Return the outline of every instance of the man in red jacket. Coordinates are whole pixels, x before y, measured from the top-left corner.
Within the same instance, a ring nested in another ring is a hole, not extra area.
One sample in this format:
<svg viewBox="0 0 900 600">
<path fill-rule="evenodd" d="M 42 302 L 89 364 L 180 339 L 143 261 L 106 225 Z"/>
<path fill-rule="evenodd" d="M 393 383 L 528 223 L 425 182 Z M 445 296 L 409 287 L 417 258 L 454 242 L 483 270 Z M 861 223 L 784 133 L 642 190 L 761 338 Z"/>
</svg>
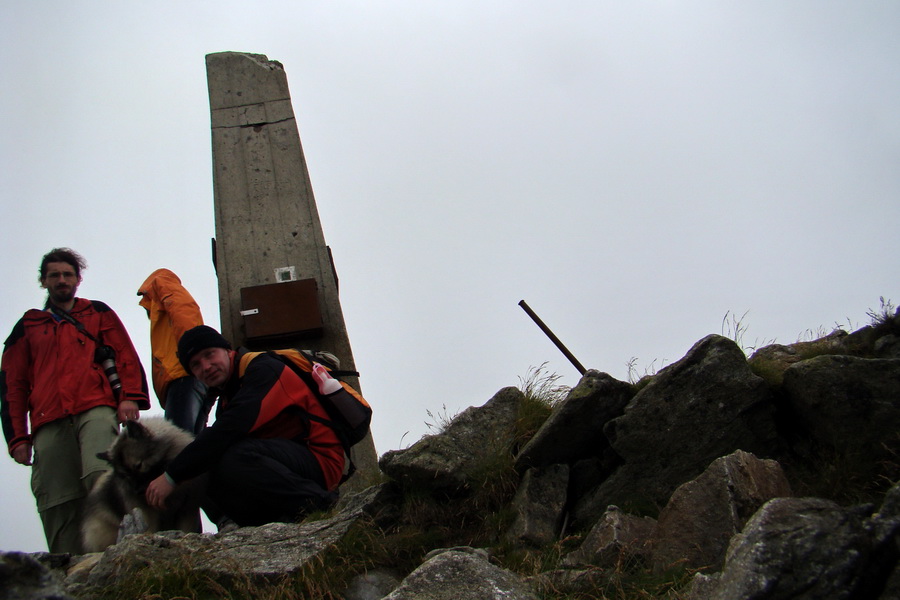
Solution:
<svg viewBox="0 0 900 600">
<path fill-rule="evenodd" d="M 86 263 L 82 257 L 68 248 L 56 248 L 44 256 L 40 268 L 40 284 L 49 294 L 44 310 L 31 309 L 19 320 L 5 342 L 0 369 L 0 418 L 10 454 L 17 463 L 32 467 L 32 486 L 50 552 L 82 553 L 80 530 L 83 500 L 95 481 L 109 466 L 96 454 L 107 449 L 117 435 L 119 422 L 139 417 L 139 410 L 149 408 L 148 389 L 144 372 L 128 334 L 116 314 L 104 303 L 75 297 Z"/>
<path fill-rule="evenodd" d="M 328 416 L 315 394 L 295 372 L 275 357 L 263 353 L 240 365 L 244 351 L 233 351 L 223 336 L 209 326 L 198 326 L 185 333 L 178 342 L 178 355 L 186 369 L 210 388 L 210 393 L 219 395 L 215 422 L 202 431 L 170 464 L 165 473 L 152 482 L 146 492 L 148 503 L 160 509 L 177 484 L 209 472 L 209 498 L 218 510 L 241 526 L 259 525 L 270 522 L 294 522 L 310 511 L 327 509 L 335 502 L 345 463 L 344 449 L 334 431 L 328 426 L 307 415 L 328 421 Z"/>
</svg>

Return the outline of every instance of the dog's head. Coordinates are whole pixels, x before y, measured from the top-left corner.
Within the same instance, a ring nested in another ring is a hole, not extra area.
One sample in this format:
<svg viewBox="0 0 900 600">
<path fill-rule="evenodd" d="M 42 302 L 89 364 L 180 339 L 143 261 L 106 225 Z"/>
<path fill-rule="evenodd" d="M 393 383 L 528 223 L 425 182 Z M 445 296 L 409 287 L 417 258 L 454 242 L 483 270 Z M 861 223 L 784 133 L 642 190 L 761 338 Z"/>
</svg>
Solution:
<svg viewBox="0 0 900 600">
<path fill-rule="evenodd" d="M 123 424 L 123 428 L 108 450 L 97 454 L 98 458 L 105 460 L 111 464 L 115 476 L 125 481 L 135 492 L 143 493 L 150 482 L 163 473 L 168 463 L 168 448 L 164 439 L 156 436 L 146 427 L 137 421 L 129 420 Z"/>
</svg>

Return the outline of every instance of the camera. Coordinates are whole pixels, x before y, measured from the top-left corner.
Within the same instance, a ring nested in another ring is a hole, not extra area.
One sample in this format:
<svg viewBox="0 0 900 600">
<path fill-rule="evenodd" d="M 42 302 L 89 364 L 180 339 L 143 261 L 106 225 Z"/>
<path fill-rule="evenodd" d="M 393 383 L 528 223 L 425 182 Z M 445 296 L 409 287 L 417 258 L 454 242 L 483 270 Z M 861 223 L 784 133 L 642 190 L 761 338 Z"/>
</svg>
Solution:
<svg viewBox="0 0 900 600">
<path fill-rule="evenodd" d="M 115 362 L 115 352 L 112 347 L 105 345 L 101 345 L 96 348 L 94 358 L 95 362 L 99 364 L 103 370 L 110 384 L 115 398 L 118 399 L 122 387 Z"/>
</svg>

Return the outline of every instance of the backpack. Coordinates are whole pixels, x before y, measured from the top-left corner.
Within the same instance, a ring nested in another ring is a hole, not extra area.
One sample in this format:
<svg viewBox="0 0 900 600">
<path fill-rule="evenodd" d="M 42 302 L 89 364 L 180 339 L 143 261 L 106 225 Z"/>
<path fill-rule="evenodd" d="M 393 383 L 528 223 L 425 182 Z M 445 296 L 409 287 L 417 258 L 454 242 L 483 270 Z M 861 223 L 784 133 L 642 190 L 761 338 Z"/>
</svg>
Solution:
<svg viewBox="0 0 900 600">
<path fill-rule="evenodd" d="M 346 382 L 340 380 L 340 376 L 358 376 L 358 372 L 338 370 L 337 359 L 329 353 L 289 348 L 265 351 L 247 352 L 241 357 L 239 365 L 239 377 L 243 377 L 247 367 L 252 360 L 263 353 L 277 358 L 301 378 L 314 394 L 329 416 L 328 420 L 306 413 L 304 417 L 330 427 L 339 439 L 347 457 L 348 469 L 342 479 L 343 483 L 355 470 L 350 455 L 351 447 L 363 440 L 369 431 L 372 413 L 372 409 L 362 395 Z M 317 363 L 325 367 L 332 377 L 340 383 L 342 388 L 327 395 L 321 394 L 312 374 L 313 363 Z"/>
</svg>

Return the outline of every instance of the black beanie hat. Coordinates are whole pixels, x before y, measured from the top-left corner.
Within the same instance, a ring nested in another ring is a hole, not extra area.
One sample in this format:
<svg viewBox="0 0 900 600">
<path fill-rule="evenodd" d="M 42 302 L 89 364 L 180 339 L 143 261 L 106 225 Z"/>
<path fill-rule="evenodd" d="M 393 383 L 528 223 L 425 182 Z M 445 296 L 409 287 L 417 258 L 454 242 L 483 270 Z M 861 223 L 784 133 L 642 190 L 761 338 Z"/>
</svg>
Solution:
<svg viewBox="0 0 900 600">
<path fill-rule="evenodd" d="M 201 351 L 208 348 L 223 348 L 227 350 L 231 350 L 231 345 L 221 334 L 211 327 L 204 325 L 199 325 L 187 331 L 183 334 L 178 342 L 177 353 L 180 361 L 186 372 L 191 373 L 189 366 L 190 359 L 196 354 Z"/>
</svg>

